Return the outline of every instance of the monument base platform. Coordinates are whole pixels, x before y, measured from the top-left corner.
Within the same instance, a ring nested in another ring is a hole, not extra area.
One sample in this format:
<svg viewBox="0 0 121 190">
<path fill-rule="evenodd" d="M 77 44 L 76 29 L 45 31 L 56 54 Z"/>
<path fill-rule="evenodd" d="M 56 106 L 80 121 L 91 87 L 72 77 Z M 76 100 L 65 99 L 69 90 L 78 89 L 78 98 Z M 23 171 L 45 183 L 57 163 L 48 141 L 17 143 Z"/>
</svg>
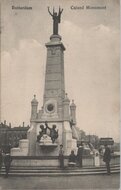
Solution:
<svg viewBox="0 0 121 190">
<path fill-rule="evenodd" d="M 59 161 L 58 156 L 12 156 L 12 161 L 11 166 L 20 166 L 27 167 L 25 166 L 32 167 L 30 166 L 35 167 L 59 167 L 60 165 Z M 92 156 L 83 156 L 82 163 L 83 167 L 95 167 L 94 157 Z M 116 155 L 115 155 L 113 156 L 112 157 L 110 165 L 111 163 L 111 165 L 115 165 L 120 164 L 120 156 Z M 69 163 L 69 156 L 64 156 L 64 166 L 67 167 L 68 167 Z M 100 157 L 100 166 L 105 166 L 105 163 L 103 161 L 103 157 Z M 78 166 L 78 163 L 75 165 Z"/>
<path fill-rule="evenodd" d="M 48 167 L 59 167 L 60 163 L 59 162 L 58 156 L 14 156 L 13 158 L 12 156 L 12 161 L 11 165 L 14 166 L 33 166 Z M 68 166 L 68 156 L 65 156 L 64 161 L 65 166 Z"/>
</svg>

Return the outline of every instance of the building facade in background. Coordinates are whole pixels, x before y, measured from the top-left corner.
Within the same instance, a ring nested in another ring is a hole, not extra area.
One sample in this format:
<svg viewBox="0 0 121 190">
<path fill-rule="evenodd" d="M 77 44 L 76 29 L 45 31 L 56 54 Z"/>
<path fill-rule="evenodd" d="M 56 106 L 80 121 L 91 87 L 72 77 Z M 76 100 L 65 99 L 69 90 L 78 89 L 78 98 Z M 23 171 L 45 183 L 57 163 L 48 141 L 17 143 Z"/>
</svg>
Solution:
<svg viewBox="0 0 121 190">
<path fill-rule="evenodd" d="M 13 127 L 12 128 L 10 122 L 8 126 L 6 123 L 6 121 L 3 122 L 5 123 L 0 123 L 0 149 L 1 147 L 4 151 L 8 146 L 11 148 L 20 146 L 19 145 L 19 140 L 24 139 L 28 138 L 27 137 L 27 132 L 29 128 L 29 124 L 28 126 L 24 126 L 24 124 L 23 122 L 23 126 Z"/>
</svg>

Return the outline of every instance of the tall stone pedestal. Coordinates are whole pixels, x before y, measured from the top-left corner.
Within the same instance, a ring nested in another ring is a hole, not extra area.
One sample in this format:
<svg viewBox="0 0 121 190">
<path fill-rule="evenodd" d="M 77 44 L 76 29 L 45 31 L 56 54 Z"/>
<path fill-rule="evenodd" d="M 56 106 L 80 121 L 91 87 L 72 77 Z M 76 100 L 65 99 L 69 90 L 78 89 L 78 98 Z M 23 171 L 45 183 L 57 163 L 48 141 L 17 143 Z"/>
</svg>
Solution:
<svg viewBox="0 0 121 190">
<path fill-rule="evenodd" d="M 71 150 L 77 151 L 77 140 L 73 138 L 74 136 L 72 128 L 76 127 L 76 112 L 75 114 L 76 108 L 74 101 L 70 106 L 70 101 L 65 92 L 65 88 L 64 67 L 64 54 L 65 48 L 61 40 L 61 36 L 57 35 L 52 35 L 50 38 L 50 42 L 46 43 L 47 53 L 46 69 L 45 78 L 45 84 L 43 100 L 43 105 L 41 110 L 38 110 L 38 102 L 35 95 L 31 103 L 31 113 L 30 128 L 28 132 L 28 138 L 29 142 L 28 155 L 31 156 L 58 156 L 60 145 L 63 144 L 64 155 L 69 155 L 71 152 Z M 55 131 L 58 131 L 58 136 L 53 143 L 52 136 L 52 129 L 55 125 Z M 70 125 L 70 121 L 74 121 L 74 126 Z M 47 121 L 49 128 L 46 128 L 45 122 Z M 14 150 L 12 153 L 14 154 Z"/>
<path fill-rule="evenodd" d="M 29 148 L 29 154 L 30 156 L 34 155 L 39 156 L 57 156 L 59 152 L 60 145 L 63 144 L 64 152 L 65 155 L 69 155 L 71 151 L 72 150 L 77 151 L 77 143 L 76 139 L 73 139 L 73 132 L 70 123 L 71 120 L 74 120 L 74 124 L 76 124 L 75 111 L 76 107 L 74 104 L 70 106 L 70 101 L 65 92 L 65 88 L 64 67 L 64 54 L 65 48 L 62 42 L 61 41 L 61 36 L 57 35 L 52 35 L 50 38 L 50 42 L 46 43 L 47 53 L 46 69 L 45 78 L 45 84 L 43 101 L 43 105 L 41 110 L 37 111 L 38 107 L 38 102 L 35 96 L 31 103 L 32 107 L 31 118 L 31 126 L 29 132 L 28 130 Z M 56 127 L 56 131 L 58 131 L 58 137 L 53 144 L 50 140 L 50 130 L 46 129 L 46 134 L 45 136 L 41 138 L 40 142 L 37 142 L 37 137 L 41 131 L 40 125 L 43 125 L 45 129 L 46 128 L 45 123 L 46 120 L 48 123 L 48 125 L 51 130 L 54 124 Z M 44 137 L 45 138 L 47 139 L 43 141 Z"/>
</svg>

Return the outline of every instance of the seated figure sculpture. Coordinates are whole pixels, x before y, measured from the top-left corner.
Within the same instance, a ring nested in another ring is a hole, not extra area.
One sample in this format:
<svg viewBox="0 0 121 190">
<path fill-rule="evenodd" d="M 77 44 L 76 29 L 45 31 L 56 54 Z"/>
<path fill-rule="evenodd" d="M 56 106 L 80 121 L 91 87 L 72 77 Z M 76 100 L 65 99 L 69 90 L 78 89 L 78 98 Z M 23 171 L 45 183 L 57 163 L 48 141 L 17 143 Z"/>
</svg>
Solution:
<svg viewBox="0 0 121 190">
<path fill-rule="evenodd" d="M 73 150 L 72 150 L 70 155 L 69 156 L 69 166 L 75 166 L 76 164 L 76 155 L 75 155 Z"/>
<path fill-rule="evenodd" d="M 58 137 L 58 130 L 56 130 L 56 125 L 53 125 L 52 128 L 49 127 L 47 123 L 48 122 L 45 122 L 46 128 L 50 130 L 50 136 L 53 144 Z"/>
</svg>

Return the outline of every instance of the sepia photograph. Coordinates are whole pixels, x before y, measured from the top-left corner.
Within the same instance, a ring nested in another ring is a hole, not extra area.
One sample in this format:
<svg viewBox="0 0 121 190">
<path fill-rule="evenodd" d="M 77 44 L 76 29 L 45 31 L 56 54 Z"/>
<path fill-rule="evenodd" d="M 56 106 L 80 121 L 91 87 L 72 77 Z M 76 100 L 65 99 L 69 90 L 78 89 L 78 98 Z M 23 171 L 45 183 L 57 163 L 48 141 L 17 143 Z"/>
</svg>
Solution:
<svg viewBox="0 0 121 190">
<path fill-rule="evenodd" d="M 116 190 L 120 189 L 120 101 L 120 0 L 39 0 L 1 0 L 0 3 L 0 92 L 0 190 L 65 190 L 102 189 L 107 190 L 112 189 Z"/>
</svg>

